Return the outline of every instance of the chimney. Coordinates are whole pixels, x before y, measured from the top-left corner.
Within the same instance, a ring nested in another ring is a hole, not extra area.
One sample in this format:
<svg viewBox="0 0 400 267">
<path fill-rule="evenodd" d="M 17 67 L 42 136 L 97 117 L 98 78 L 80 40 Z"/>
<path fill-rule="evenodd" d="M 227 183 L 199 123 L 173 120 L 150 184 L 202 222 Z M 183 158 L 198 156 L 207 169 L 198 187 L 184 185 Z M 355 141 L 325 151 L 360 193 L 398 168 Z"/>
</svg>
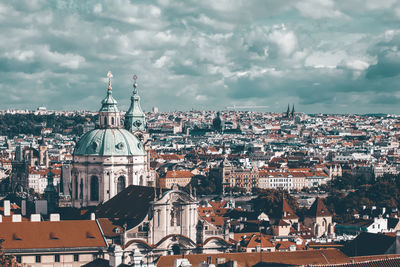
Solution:
<svg viewBox="0 0 400 267">
<path fill-rule="evenodd" d="M 90 219 L 94 221 L 95 219 L 96 221 L 96 218 L 95 213 L 91 213 L 91 215 Z"/>
<path fill-rule="evenodd" d="M 31 214 L 30 219 L 31 222 L 40 222 L 41 220 L 40 214 Z"/>
<path fill-rule="evenodd" d="M 4 203 L 4 216 L 10 216 L 10 208 L 11 210 L 10 202 L 9 200 L 5 200 Z"/>
<path fill-rule="evenodd" d="M 111 247 L 110 250 L 110 258 L 109 263 L 111 267 L 116 267 L 122 264 L 123 251 L 121 247 L 118 245 L 114 245 L 114 247 Z"/>
<path fill-rule="evenodd" d="M 60 214 L 56 213 L 54 214 L 50 214 L 50 221 L 60 221 Z"/>
<path fill-rule="evenodd" d="M 19 214 L 13 214 L 12 217 L 12 222 L 21 222 L 22 220 L 22 216 Z"/>
<path fill-rule="evenodd" d="M 22 216 L 26 216 L 26 200 L 22 200 L 21 205 L 21 212 Z"/>
</svg>

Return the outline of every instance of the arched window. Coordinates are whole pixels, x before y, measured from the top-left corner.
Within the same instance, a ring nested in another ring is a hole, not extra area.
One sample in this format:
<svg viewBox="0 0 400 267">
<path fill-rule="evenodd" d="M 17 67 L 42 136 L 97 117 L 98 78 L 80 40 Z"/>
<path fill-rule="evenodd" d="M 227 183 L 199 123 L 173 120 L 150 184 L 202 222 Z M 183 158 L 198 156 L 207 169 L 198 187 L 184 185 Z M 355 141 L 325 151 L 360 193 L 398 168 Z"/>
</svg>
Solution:
<svg viewBox="0 0 400 267">
<path fill-rule="evenodd" d="M 90 200 L 93 201 L 98 201 L 99 199 L 99 185 L 98 178 L 97 176 L 93 176 L 91 177 L 90 186 Z"/>
<path fill-rule="evenodd" d="M 79 176 L 75 175 L 74 183 L 75 197 L 76 201 L 78 198 L 78 177 Z"/>
<path fill-rule="evenodd" d="M 180 255 L 181 251 L 181 249 L 179 245 L 180 244 L 174 244 L 172 247 L 173 256 L 174 255 Z"/>
<path fill-rule="evenodd" d="M 143 176 L 144 175 L 141 175 L 139 180 L 139 182 L 140 180 L 139 185 L 143 186 L 144 185 Z"/>
<path fill-rule="evenodd" d="M 83 179 L 81 179 L 80 182 L 80 192 L 79 193 L 80 199 L 83 199 Z"/>
<path fill-rule="evenodd" d="M 104 117 L 104 125 L 107 126 L 107 117 Z"/>
<path fill-rule="evenodd" d="M 114 125 L 114 117 L 112 117 L 111 120 L 112 121 L 111 124 Z"/>
<path fill-rule="evenodd" d="M 122 176 L 120 176 L 117 181 L 117 193 L 120 193 L 125 187 L 125 178 Z"/>
</svg>

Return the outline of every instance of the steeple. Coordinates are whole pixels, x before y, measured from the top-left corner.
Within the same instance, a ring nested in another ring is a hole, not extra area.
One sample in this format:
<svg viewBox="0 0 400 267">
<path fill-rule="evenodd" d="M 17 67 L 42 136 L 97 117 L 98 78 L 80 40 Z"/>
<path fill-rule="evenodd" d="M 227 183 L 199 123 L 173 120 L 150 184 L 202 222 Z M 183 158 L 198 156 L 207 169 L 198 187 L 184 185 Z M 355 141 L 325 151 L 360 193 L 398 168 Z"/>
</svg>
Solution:
<svg viewBox="0 0 400 267">
<path fill-rule="evenodd" d="M 294 104 L 293 104 L 291 113 L 291 117 L 294 118 L 295 111 Z"/>
<path fill-rule="evenodd" d="M 99 112 L 99 120 L 100 128 L 104 129 L 115 128 L 120 128 L 120 115 L 119 111 L 117 107 L 117 102 L 112 96 L 112 92 L 111 79 L 113 76 L 110 70 L 107 75 L 108 79 L 108 84 L 107 93 L 106 97 L 102 100 L 102 106 Z"/>
<path fill-rule="evenodd" d="M 131 98 L 131 104 L 128 110 L 125 115 L 125 129 L 132 132 L 132 133 L 139 132 L 144 132 L 146 127 L 146 124 L 145 115 L 141 108 L 140 103 L 140 97 L 138 94 L 138 90 L 136 80 L 137 82 L 137 77 L 135 74 L 133 77 L 134 81 L 133 88 L 133 94 Z"/>
<path fill-rule="evenodd" d="M 290 110 L 289 103 L 287 109 L 286 113 L 286 117 L 289 118 L 290 114 Z"/>
<path fill-rule="evenodd" d="M 49 214 L 50 212 L 54 212 L 57 207 L 58 197 L 57 190 L 54 185 L 54 173 L 52 172 L 52 168 L 50 167 L 48 172 L 47 175 L 47 185 L 44 191 L 44 196 L 47 201 L 48 210 Z"/>
</svg>

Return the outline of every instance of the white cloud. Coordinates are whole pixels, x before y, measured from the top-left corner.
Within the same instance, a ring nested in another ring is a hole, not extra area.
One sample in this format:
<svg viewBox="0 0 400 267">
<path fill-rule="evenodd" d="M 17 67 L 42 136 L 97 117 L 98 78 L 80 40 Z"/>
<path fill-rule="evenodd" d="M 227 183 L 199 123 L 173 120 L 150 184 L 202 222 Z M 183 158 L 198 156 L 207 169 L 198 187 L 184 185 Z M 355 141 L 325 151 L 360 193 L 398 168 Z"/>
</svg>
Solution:
<svg viewBox="0 0 400 267">
<path fill-rule="evenodd" d="M 85 58 L 79 55 L 70 53 L 64 53 L 66 54 L 50 51 L 49 45 L 45 45 L 38 48 L 38 54 L 44 59 L 52 63 L 55 63 L 62 67 L 65 67 L 71 69 L 77 69 L 85 62 Z"/>
<path fill-rule="evenodd" d="M 165 64 L 168 59 L 164 54 L 163 56 L 156 60 L 156 62 L 154 64 L 155 67 L 158 68 L 162 68 Z"/>
<path fill-rule="evenodd" d="M 366 69 L 370 66 L 370 64 L 364 61 L 360 60 L 353 60 L 345 63 L 346 66 L 350 69 L 356 70 L 358 71 L 362 71 Z"/>
<path fill-rule="evenodd" d="M 207 101 L 208 99 L 209 98 L 205 95 L 198 95 L 194 98 L 198 101 Z"/>
<path fill-rule="evenodd" d="M 371 10 L 382 9 L 387 9 L 392 7 L 396 2 L 396 0 L 366 0 L 365 4 L 366 8 Z"/>
<path fill-rule="evenodd" d="M 273 32 L 268 35 L 269 40 L 274 43 L 277 44 L 280 50 L 283 55 L 288 56 L 293 53 L 297 46 L 297 40 L 296 36 L 292 31 L 288 31 L 284 28 L 281 30 L 277 30 L 271 31 Z"/>
<path fill-rule="evenodd" d="M 103 9 L 102 6 L 102 4 L 100 3 L 98 3 L 94 5 L 93 8 L 93 12 L 99 14 L 97 13 L 101 13 Z"/>
<path fill-rule="evenodd" d="M 320 68 L 336 68 L 338 64 L 348 57 L 347 52 L 340 50 L 337 51 L 326 51 L 328 52 L 318 51 L 312 52 L 305 60 L 305 66 L 309 67 Z"/>
<path fill-rule="evenodd" d="M 20 51 L 22 50 L 16 50 L 14 51 L 5 53 L 5 57 L 9 58 L 10 59 L 15 59 L 19 61 L 30 61 L 34 58 L 35 54 L 32 50 Z"/>
<path fill-rule="evenodd" d="M 307 17 L 315 19 L 328 18 L 333 18 L 346 17 L 341 11 L 335 8 L 335 2 L 331 0 L 302 0 L 304 1 L 299 1 L 295 6 L 304 17 Z"/>
</svg>

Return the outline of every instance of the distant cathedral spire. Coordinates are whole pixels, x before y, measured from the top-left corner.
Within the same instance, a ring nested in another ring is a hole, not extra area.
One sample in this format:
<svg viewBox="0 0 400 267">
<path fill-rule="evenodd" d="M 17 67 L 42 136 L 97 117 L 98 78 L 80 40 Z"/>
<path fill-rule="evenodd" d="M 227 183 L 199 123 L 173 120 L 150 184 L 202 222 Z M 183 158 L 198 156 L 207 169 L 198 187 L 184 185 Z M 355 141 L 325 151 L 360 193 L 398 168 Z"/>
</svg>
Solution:
<svg viewBox="0 0 400 267">
<path fill-rule="evenodd" d="M 132 132 L 133 133 L 140 132 L 144 132 L 145 130 L 146 124 L 145 115 L 140 105 L 140 97 L 138 94 L 137 82 L 136 82 L 138 77 L 135 74 L 133 77 L 134 81 L 133 88 L 133 94 L 131 98 L 131 104 L 128 110 L 125 115 L 125 129 Z"/>
<path fill-rule="evenodd" d="M 291 117 L 294 118 L 295 111 L 294 104 L 293 104 L 291 113 Z"/>
<path fill-rule="evenodd" d="M 286 113 L 286 117 L 289 118 L 290 114 L 290 108 L 289 103 L 287 109 Z"/>
</svg>

